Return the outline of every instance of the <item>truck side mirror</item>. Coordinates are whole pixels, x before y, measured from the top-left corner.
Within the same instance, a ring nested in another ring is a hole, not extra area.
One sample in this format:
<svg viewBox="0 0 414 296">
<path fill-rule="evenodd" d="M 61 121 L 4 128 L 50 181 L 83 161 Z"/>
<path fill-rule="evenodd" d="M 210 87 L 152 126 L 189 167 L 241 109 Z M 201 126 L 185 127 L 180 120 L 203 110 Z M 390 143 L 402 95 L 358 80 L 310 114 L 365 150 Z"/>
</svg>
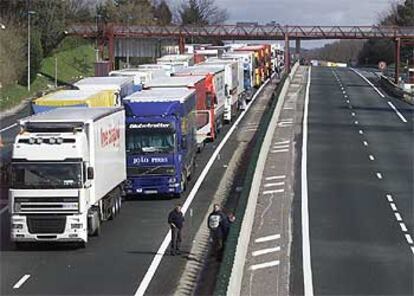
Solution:
<svg viewBox="0 0 414 296">
<path fill-rule="evenodd" d="M 87 179 L 89 180 L 93 180 L 94 178 L 94 171 L 93 167 L 88 167 L 87 170 Z"/>
</svg>

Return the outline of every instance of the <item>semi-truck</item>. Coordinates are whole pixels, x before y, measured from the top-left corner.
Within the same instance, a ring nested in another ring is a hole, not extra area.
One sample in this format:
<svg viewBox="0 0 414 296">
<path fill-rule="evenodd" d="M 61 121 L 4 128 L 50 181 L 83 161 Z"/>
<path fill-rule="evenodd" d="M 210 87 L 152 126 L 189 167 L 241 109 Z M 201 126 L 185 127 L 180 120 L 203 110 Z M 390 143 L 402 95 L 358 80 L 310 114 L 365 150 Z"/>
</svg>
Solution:
<svg viewBox="0 0 414 296">
<path fill-rule="evenodd" d="M 195 66 L 182 69 L 173 74 L 178 77 L 183 76 L 206 76 L 204 77 L 212 76 L 212 83 L 207 83 L 207 96 L 211 98 L 207 100 L 214 102 L 213 103 L 214 109 L 214 129 L 210 139 L 214 140 L 221 129 L 223 125 L 224 121 L 225 101 L 226 101 L 225 90 L 225 74 L 224 67 L 220 66 L 212 67 L 204 67 L 201 65 L 197 65 Z"/>
<path fill-rule="evenodd" d="M 195 91 L 184 88 L 165 88 L 161 89 L 150 89 L 135 93 L 123 100 L 126 111 L 126 138 L 127 160 L 127 173 L 126 194 L 140 196 L 145 195 L 160 196 L 171 195 L 178 198 L 186 190 L 187 182 L 194 170 L 197 146 L 196 141 L 196 126 L 195 119 L 196 97 Z"/>
<path fill-rule="evenodd" d="M 245 52 L 239 51 L 237 52 L 229 52 L 225 54 L 222 58 L 226 59 L 227 58 L 233 58 L 237 57 L 242 59 L 243 65 L 243 83 L 246 94 L 246 98 L 248 102 L 249 101 L 252 95 L 253 90 L 254 86 L 254 53 L 252 52 Z"/>
<path fill-rule="evenodd" d="M 207 91 L 211 86 L 213 78 L 211 74 L 206 75 L 208 76 L 178 76 L 155 79 L 144 85 L 144 88 L 152 89 L 169 88 L 183 88 L 194 89 L 196 92 L 196 108 L 195 119 L 197 127 L 196 137 L 198 149 L 200 152 L 207 140 L 214 140 L 214 104 L 211 97 L 207 92 Z"/>
<path fill-rule="evenodd" d="M 46 241 L 51 242 L 78 242 L 84 247 L 88 241 L 88 235 L 99 235 L 101 222 L 114 218 L 121 208 L 123 183 L 126 179 L 125 148 L 125 111 L 121 108 L 95 108 L 67 107 L 41 113 L 20 120 L 21 132 L 17 135 L 13 147 L 11 166 L 11 186 L 9 192 L 9 209 L 11 213 L 11 240 L 17 243 Z"/>
<path fill-rule="evenodd" d="M 103 91 L 95 90 L 61 90 L 59 91 L 53 92 L 32 101 L 32 109 L 34 114 L 42 112 L 61 107 L 112 107 L 117 106 L 117 96 L 115 95 L 113 90 L 101 90 Z"/>
<path fill-rule="evenodd" d="M 123 98 L 129 95 L 137 90 L 132 77 L 128 77 L 124 76 L 116 77 L 107 76 L 105 77 L 90 77 L 84 78 L 73 84 L 75 87 L 81 90 L 113 90 L 115 95 L 117 96 L 117 106 L 121 106 L 122 97 Z"/>
<path fill-rule="evenodd" d="M 225 122 L 231 122 L 236 115 L 239 107 L 238 89 L 239 83 L 239 62 L 231 60 L 225 60 L 217 58 L 210 58 L 205 62 L 199 65 L 207 67 L 215 66 L 219 66 L 225 68 L 225 94 L 226 98 L 225 105 L 224 118 Z"/>
<path fill-rule="evenodd" d="M 251 45 L 247 45 L 242 47 L 236 48 L 235 47 L 234 52 L 238 52 L 240 51 L 244 52 L 246 51 L 253 52 L 254 54 L 254 88 L 258 88 L 262 85 L 265 80 L 266 76 L 266 68 L 265 53 L 265 49 L 263 46 Z"/>
</svg>

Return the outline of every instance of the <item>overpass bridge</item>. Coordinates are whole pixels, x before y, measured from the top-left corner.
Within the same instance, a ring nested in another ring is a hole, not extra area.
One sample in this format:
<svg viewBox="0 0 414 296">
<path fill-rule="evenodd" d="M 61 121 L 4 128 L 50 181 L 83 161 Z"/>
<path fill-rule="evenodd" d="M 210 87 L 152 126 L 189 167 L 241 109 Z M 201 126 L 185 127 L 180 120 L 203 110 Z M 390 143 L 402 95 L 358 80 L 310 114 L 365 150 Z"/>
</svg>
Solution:
<svg viewBox="0 0 414 296">
<path fill-rule="evenodd" d="M 186 25 L 152 26 L 153 25 L 130 25 L 107 23 L 97 23 L 93 24 L 83 24 L 73 25 L 67 29 L 68 34 L 81 36 L 85 38 L 91 38 L 99 40 L 101 54 L 103 51 L 103 46 L 108 45 L 109 60 L 114 64 L 114 39 L 127 38 L 172 38 L 178 41 L 180 52 L 184 52 L 185 38 L 200 37 L 218 40 L 285 40 L 285 61 L 290 61 L 289 44 L 289 40 L 296 40 L 297 51 L 300 46 L 300 40 L 319 40 L 324 39 L 328 40 L 377 39 L 384 39 L 393 40 L 395 44 L 395 77 L 400 77 L 400 48 L 403 43 L 414 43 L 414 27 L 384 26 L 317 26 L 283 25 L 277 24 L 273 25 L 229 24 L 200 26 Z M 286 63 L 289 68 L 291 63 Z"/>
</svg>

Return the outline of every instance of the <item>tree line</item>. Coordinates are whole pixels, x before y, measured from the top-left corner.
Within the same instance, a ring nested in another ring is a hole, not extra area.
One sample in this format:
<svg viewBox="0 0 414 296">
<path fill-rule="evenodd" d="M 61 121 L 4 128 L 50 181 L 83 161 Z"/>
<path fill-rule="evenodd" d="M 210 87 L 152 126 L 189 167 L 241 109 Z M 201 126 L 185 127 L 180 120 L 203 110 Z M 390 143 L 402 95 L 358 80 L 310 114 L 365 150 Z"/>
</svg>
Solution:
<svg viewBox="0 0 414 296">
<path fill-rule="evenodd" d="M 1 86 L 12 84 L 17 81 L 25 86 L 27 79 L 27 39 L 28 13 L 30 13 L 31 23 L 31 79 L 34 80 L 40 68 L 43 58 L 51 55 L 65 37 L 65 29 L 70 25 L 76 23 L 95 23 L 95 21 L 121 23 L 131 25 L 142 25 L 195 24 L 200 25 L 222 23 L 228 18 L 227 11 L 216 5 L 215 0 L 182 0 L 174 6 L 169 6 L 165 0 L 107 0 L 99 1 L 97 5 L 93 2 L 88 0 L 0 0 L 0 78 Z"/>
<path fill-rule="evenodd" d="M 328 44 L 323 47 L 306 52 L 305 56 L 310 59 L 316 59 L 356 64 L 375 65 L 380 61 L 384 61 L 388 64 L 394 63 L 395 46 L 393 40 L 385 39 L 376 40 L 376 39 L 366 41 L 350 40 L 343 40 Z M 393 26 L 414 26 L 414 0 L 406 0 L 400 3 L 394 2 L 388 11 L 381 16 L 378 25 Z M 407 45 L 401 48 L 401 61 L 405 63 L 407 60 L 414 64 L 413 55 L 414 47 Z"/>
</svg>

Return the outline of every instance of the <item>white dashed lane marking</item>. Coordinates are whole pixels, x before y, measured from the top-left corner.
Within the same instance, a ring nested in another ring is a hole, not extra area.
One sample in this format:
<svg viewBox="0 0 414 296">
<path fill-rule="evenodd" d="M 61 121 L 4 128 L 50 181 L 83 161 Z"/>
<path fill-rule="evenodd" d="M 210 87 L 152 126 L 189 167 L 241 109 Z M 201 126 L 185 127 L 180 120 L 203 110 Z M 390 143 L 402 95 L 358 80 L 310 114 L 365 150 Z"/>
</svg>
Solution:
<svg viewBox="0 0 414 296">
<path fill-rule="evenodd" d="M 25 274 L 13 287 L 13 289 L 18 289 L 32 276 L 29 274 Z"/>
<path fill-rule="evenodd" d="M 405 234 L 405 237 L 407 241 L 409 244 L 413 244 L 414 243 L 412 238 L 410 234 Z"/>
<path fill-rule="evenodd" d="M 280 247 L 279 246 L 277 247 L 264 249 L 252 252 L 252 256 L 254 257 L 262 255 L 271 253 L 280 251 Z"/>
<path fill-rule="evenodd" d="M 366 146 L 368 146 L 368 142 L 367 141 L 363 141 L 363 145 Z"/>
<path fill-rule="evenodd" d="M 266 268 L 277 266 L 281 263 L 277 260 L 273 261 L 272 261 L 264 263 L 252 265 L 250 268 L 250 270 L 256 270 Z"/>
<path fill-rule="evenodd" d="M 373 155 L 369 155 L 369 159 L 372 161 L 376 159 L 375 158 Z"/>
<path fill-rule="evenodd" d="M 278 180 L 286 178 L 286 176 L 284 175 L 279 175 L 277 176 L 270 176 L 265 178 L 266 181 L 274 180 Z"/>
<path fill-rule="evenodd" d="M 405 224 L 406 223 L 400 223 L 401 230 L 404 232 L 407 232 L 408 230 Z"/>
<path fill-rule="evenodd" d="M 278 186 L 282 186 L 286 183 L 284 182 L 277 182 L 273 183 L 269 183 L 264 185 L 265 188 Z"/>
<path fill-rule="evenodd" d="M 393 202 L 393 200 L 392 195 L 388 194 L 386 194 L 387 199 L 389 202 Z"/>
<path fill-rule="evenodd" d="M 383 180 L 383 177 L 381 173 L 377 172 L 376 174 L 377 178 L 381 180 L 382 178 Z"/>
<path fill-rule="evenodd" d="M 400 222 L 402 221 L 402 219 L 401 215 L 397 212 L 398 213 L 394 213 L 396 220 Z"/>
<path fill-rule="evenodd" d="M 266 242 L 279 239 L 281 237 L 280 234 L 273 234 L 275 235 L 271 235 L 258 238 L 255 241 L 255 243 L 259 243 Z"/>
<path fill-rule="evenodd" d="M 359 132 L 358 130 L 359 134 L 363 135 L 361 134 L 363 134 L 363 130 L 359 130 Z"/>
<path fill-rule="evenodd" d="M 284 191 L 284 189 L 277 189 L 273 190 L 269 190 L 263 191 L 263 193 L 261 194 L 265 195 L 279 193 L 283 193 Z"/>
<path fill-rule="evenodd" d="M 390 203 L 390 206 L 395 213 L 397 211 L 397 207 L 396 207 L 395 203 Z"/>
</svg>

